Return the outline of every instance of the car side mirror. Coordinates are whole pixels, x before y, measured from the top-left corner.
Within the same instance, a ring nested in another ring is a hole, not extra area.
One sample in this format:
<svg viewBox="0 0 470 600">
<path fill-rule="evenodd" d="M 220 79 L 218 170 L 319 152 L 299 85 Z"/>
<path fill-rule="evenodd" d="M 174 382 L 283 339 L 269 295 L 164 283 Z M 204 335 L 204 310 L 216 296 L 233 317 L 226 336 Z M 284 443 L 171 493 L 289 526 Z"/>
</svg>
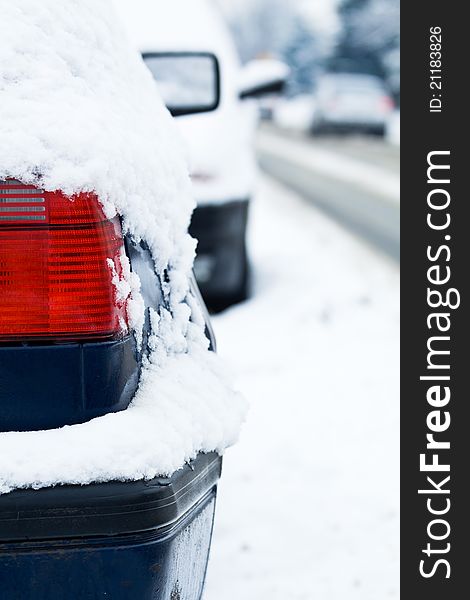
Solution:
<svg viewBox="0 0 470 600">
<path fill-rule="evenodd" d="M 285 64 L 279 61 L 272 59 L 256 59 L 246 64 L 242 69 L 239 82 L 239 96 L 242 100 L 254 98 L 255 99 L 270 95 L 280 95 L 284 90 L 290 71 L 289 67 Z"/>
<path fill-rule="evenodd" d="M 161 95 L 170 113 L 175 117 L 210 112 L 216 110 L 220 103 L 221 87 L 219 62 L 214 54 L 203 52 L 158 52 L 156 53 L 146 53 L 142 55 L 144 62 L 154 76 Z"/>
</svg>

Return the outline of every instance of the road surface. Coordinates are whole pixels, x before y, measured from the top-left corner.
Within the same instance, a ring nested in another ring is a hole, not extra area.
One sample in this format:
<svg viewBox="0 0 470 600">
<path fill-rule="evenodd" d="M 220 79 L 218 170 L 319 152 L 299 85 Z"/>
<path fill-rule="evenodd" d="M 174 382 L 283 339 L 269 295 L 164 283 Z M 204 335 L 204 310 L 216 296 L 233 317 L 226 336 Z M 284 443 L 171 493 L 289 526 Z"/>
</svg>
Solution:
<svg viewBox="0 0 470 600">
<path fill-rule="evenodd" d="M 399 180 L 399 149 L 375 138 L 356 137 L 314 138 L 279 130 L 273 127 L 263 126 L 259 132 L 257 142 L 259 162 L 263 170 L 316 206 L 340 223 L 397 261 L 400 255 Z"/>
</svg>

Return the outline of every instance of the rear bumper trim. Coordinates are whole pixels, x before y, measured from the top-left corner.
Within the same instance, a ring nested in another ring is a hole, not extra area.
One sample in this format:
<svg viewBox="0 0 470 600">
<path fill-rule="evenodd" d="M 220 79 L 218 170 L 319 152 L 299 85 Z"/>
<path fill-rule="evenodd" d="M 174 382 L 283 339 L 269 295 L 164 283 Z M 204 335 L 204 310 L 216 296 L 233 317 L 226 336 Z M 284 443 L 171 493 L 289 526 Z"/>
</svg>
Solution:
<svg viewBox="0 0 470 600">
<path fill-rule="evenodd" d="M 85 486 L 62 486 L 37 490 L 18 490 L 0 497 L 0 554 L 2 542 L 36 541 L 130 534 L 168 527 L 180 519 L 215 487 L 220 476 L 222 460 L 216 453 L 200 455 L 169 478 L 158 478 L 148 481 L 102 483 Z"/>
</svg>

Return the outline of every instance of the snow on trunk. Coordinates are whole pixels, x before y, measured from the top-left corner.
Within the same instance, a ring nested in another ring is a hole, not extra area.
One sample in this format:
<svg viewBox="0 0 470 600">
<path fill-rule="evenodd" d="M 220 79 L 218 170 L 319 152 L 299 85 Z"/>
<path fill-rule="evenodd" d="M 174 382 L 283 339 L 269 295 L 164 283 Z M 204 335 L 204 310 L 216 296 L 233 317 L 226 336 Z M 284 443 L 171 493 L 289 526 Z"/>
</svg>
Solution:
<svg viewBox="0 0 470 600">
<path fill-rule="evenodd" d="M 176 127 L 158 94 L 152 76 L 130 44 L 109 0 L 0 0 L 0 180 L 11 177 L 50 191 L 60 189 L 68 195 L 91 190 L 99 196 L 107 216 L 121 215 L 125 232 L 149 245 L 158 274 L 169 273 L 168 310 L 153 315 L 152 351 L 145 365 L 136 397 L 127 411 L 99 418 L 89 423 L 46 432 L 0 433 L 0 493 L 16 488 L 49 486 L 62 483 L 86 483 L 116 479 L 130 480 L 172 473 L 201 451 L 222 451 L 236 440 L 245 412 L 245 403 L 232 389 L 217 358 L 210 351 L 194 303 L 186 302 L 189 291 L 189 277 L 195 253 L 195 241 L 186 233 L 194 205 L 186 160 Z M 134 291 L 133 322 L 143 323 L 138 295 L 139 281 L 130 281 Z"/>
</svg>

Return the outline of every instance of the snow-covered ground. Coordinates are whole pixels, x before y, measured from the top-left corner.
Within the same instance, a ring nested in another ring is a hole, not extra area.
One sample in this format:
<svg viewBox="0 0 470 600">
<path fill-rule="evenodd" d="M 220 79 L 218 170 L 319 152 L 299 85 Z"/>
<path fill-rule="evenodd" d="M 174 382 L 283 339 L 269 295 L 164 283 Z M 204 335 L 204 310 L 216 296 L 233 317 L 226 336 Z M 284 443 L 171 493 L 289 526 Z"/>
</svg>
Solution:
<svg viewBox="0 0 470 600">
<path fill-rule="evenodd" d="M 255 276 L 254 299 L 214 319 L 220 353 L 239 376 L 238 384 L 253 405 L 239 445 L 226 453 L 205 600 L 381 600 L 398 597 L 399 491 L 398 292 L 399 276 L 397 267 L 337 226 L 298 197 L 265 178 L 253 208 L 251 237 Z"/>
<path fill-rule="evenodd" d="M 397 110 L 392 113 L 387 126 L 386 140 L 390 143 L 397 146 L 400 146 L 400 135 L 401 131 L 400 126 L 400 112 L 401 111 Z"/>
</svg>

